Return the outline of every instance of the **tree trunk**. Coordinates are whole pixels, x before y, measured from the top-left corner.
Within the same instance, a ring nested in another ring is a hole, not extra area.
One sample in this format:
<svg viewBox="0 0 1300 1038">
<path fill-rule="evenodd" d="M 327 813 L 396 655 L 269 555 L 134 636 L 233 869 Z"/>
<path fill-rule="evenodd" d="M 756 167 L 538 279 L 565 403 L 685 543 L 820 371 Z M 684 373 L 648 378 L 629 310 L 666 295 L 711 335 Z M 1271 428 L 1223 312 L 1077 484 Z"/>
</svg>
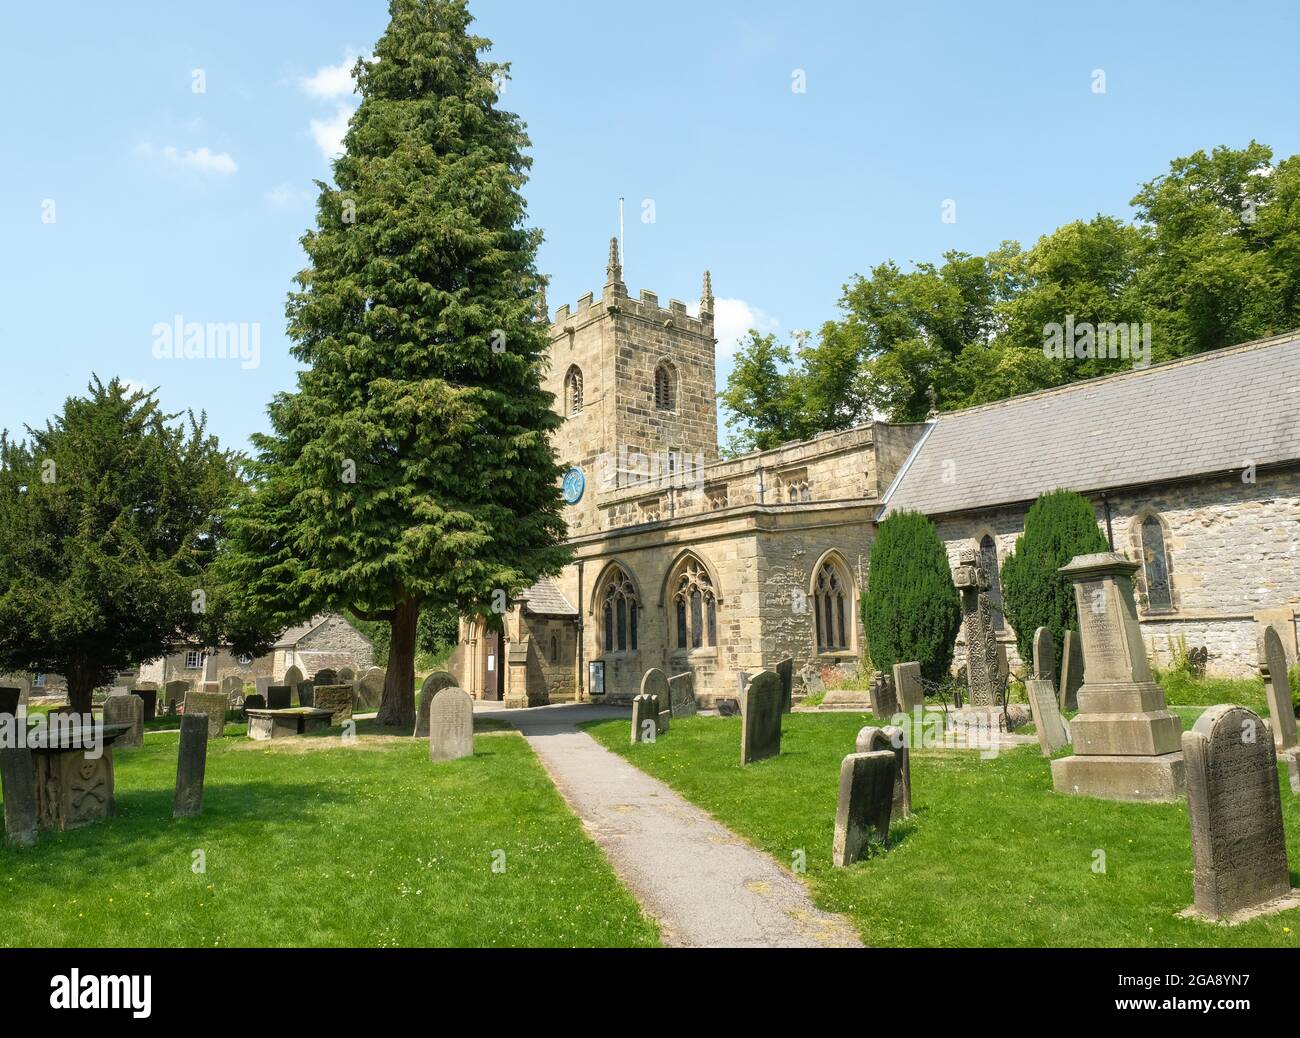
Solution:
<svg viewBox="0 0 1300 1038">
<path fill-rule="evenodd" d="M 384 691 L 377 719 L 380 725 L 405 729 L 409 733 L 415 726 L 415 659 L 417 644 L 417 630 L 420 611 L 419 603 L 409 595 L 404 595 L 395 608 L 391 626 L 391 636 Z"/>
<path fill-rule="evenodd" d="M 68 685 L 68 700 L 72 711 L 80 715 L 90 714 L 92 710 L 92 697 L 96 684 L 95 678 L 91 676 L 90 669 L 79 664 L 71 664 L 65 677 Z"/>
</svg>

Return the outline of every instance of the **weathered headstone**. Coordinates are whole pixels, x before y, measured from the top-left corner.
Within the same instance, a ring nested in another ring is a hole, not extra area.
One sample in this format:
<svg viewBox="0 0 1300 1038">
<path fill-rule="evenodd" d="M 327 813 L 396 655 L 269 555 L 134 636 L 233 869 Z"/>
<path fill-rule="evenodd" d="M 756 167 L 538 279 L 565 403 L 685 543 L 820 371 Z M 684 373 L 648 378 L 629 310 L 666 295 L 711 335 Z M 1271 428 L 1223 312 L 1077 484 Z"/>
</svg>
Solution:
<svg viewBox="0 0 1300 1038">
<path fill-rule="evenodd" d="M 35 767 L 30 749 L 25 745 L 12 745 L 6 740 L 0 742 L 0 792 L 3 796 L 3 805 L 6 843 L 12 846 L 28 846 L 35 842 L 38 828 L 37 801 L 35 786 Z M 0 688 L 0 718 L 16 719 L 22 696 L 22 688 Z"/>
<path fill-rule="evenodd" d="M 815 695 L 825 692 L 825 684 L 816 665 L 810 662 L 800 668 L 799 676 L 805 690 L 805 695 Z"/>
<path fill-rule="evenodd" d="M 654 742 L 658 734 L 658 725 L 659 703 L 657 696 L 637 694 L 632 701 L 632 714 L 630 738 L 630 744 Z"/>
<path fill-rule="evenodd" d="M 751 679 L 742 706 L 743 712 L 741 758 L 742 765 L 779 755 L 782 735 L 781 679 L 774 671 L 763 671 Z"/>
<path fill-rule="evenodd" d="M 1059 682 L 1059 704 L 1062 711 L 1075 711 L 1079 710 L 1078 693 L 1085 680 L 1085 666 L 1081 639 L 1078 631 L 1066 630 L 1063 639 L 1061 672 Z"/>
<path fill-rule="evenodd" d="M 1078 557 L 1060 570 L 1074 583 L 1085 667 L 1085 682 L 1078 694 L 1080 710 L 1070 725 L 1075 754 L 1051 761 L 1054 785 L 1058 792 L 1117 800 L 1176 800 L 1186 788 L 1180 738 L 1181 720 L 1167 709 L 1163 690 L 1153 679 L 1137 615 L 1132 579 L 1140 565 L 1119 554 L 1109 552 Z"/>
<path fill-rule="evenodd" d="M 894 785 L 892 803 L 892 816 L 902 819 L 911 816 L 910 756 L 904 729 L 894 726 L 864 727 L 859 731 L 856 742 L 856 753 L 863 754 L 888 750 L 895 755 Z"/>
<path fill-rule="evenodd" d="M 356 672 L 350 667 L 343 667 L 338 672 L 338 681 L 343 684 L 356 682 Z"/>
<path fill-rule="evenodd" d="M 164 687 L 164 702 L 168 708 L 168 713 L 175 713 L 170 708 L 172 704 L 179 704 L 183 702 L 191 687 L 190 682 L 177 680 L 166 683 Z"/>
<path fill-rule="evenodd" d="M 357 692 L 357 705 L 358 709 L 366 712 L 378 709 L 382 702 L 384 687 L 386 679 L 386 672 L 379 668 L 370 668 L 362 674 L 356 684 Z"/>
<path fill-rule="evenodd" d="M 872 677 L 869 686 L 869 709 L 874 716 L 883 720 L 891 718 L 899 712 L 899 703 L 893 674 L 878 670 Z"/>
<path fill-rule="evenodd" d="M 1051 680 L 1040 678 L 1031 678 L 1025 683 L 1042 756 L 1049 757 L 1069 744 L 1071 738 L 1068 724 L 1060 713 L 1057 688 Z"/>
<path fill-rule="evenodd" d="M 0 686 L 17 690 L 19 694 L 19 703 L 25 706 L 29 703 L 31 687 L 30 679 L 26 674 L 18 673 L 0 674 Z"/>
<path fill-rule="evenodd" d="M 989 595 L 990 581 L 981 564 L 977 552 L 968 548 L 960 551 L 959 564 L 953 571 L 954 585 L 960 592 L 966 642 L 969 701 L 974 707 L 996 705 L 1000 663 L 994 618 L 994 607 Z"/>
<path fill-rule="evenodd" d="M 1275 745 L 1279 751 L 1289 750 L 1297 746 L 1297 728 L 1294 708 L 1287 670 L 1287 659 L 1283 645 L 1275 628 L 1270 625 L 1261 628 L 1258 640 L 1259 668 L 1264 681 Z"/>
<path fill-rule="evenodd" d="M 188 709 L 181 720 L 181 725 L 173 813 L 173 818 L 192 817 L 200 815 L 202 810 L 207 748 L 211 728 L 210 717 L 201 713 L 191 714 Z"/>
<path fill-rule="evenodd" d="M 251 710 L 263 710 L 267 708 L 265 697 L 257 693 L 254 693 L 246 698 L 243 705 L 245 713 Z"/>
<path fill-rule="evenodd" d="M 305 676 L 301 669 L 296 666 L 290 666 L 285 672 L 282 684 L 287 687 L 294 689 L 305 680 Z"/>
<path fill-rule="evenodd" d="M 203 693 L 189 692 L 185 698 L 185 714 L 198 713 L 206 715 L 210 739 L 216 739 L 224 736 L 225 721 L 228 699 L 219 691 L 215 693 Z"/>
<path fill-rule="evenodd" d="M 255 679 L 255 694 L 262 696 L 264 700 L 268 690 L 275 681 L 271 676 L 260 676 Z"/>
<path fill-rule="evenodd" d="M 296 702 L 299 707 L 306 708 L 313 708 L 315 705 L 315 686 L 312 680 L 304 680 L 296 685 L 293 691 Z"/>
<path fill-rule="evenodd" d="M 740 716 L 742 713 L 741 705 L 739 700 L 728 698 L 724 698 L 715 700 L 715 708 L 719 716 L 728 718 Z"/>
<path fill-rule="evenodd" d="M 1258 635 L 1262 635 L 1264 627 L 1272 626 L 1278 636 L 1288 667 L 1297 665 L 1297 637 L 1295 617 L 1296 606 L 1292 603 L 1282 606 L 1263 609 L 1255 613 L 1254 617 L 1258 630 Z"/>
<path fill-rule="evenodd" d="M 220 682 L 214 681 L 203 681 L 200 687 L 201 694 L 208 695 L 219 695 L 223 694 L 222 686 Z"/>
<path fill-rule="evenodd" d="M 860 859 L 874 836 L 882 843 L 887 843 L 894 787 L 895 755 L 891 750 L 852 754 L 845 757 L 841 768 L 833 848 L 833 866 L 846 868 Z"/>
<path fill-rule="evenodd" d="M 337 671 L 331 668 L 326 668 L 317 672 L 312 679 L 314 685 L 319 686 L 325 685 L 336 686 L 340 683 Z"/>
<path fill-rule="evenodd" d="M 697 704 L 694 692 L 694 677 L 692 671 L 668 678 L 669 698 L 672 716 L 676 718 L 695 716 L 697 712 Z"/>
<path fill-rule="evenodd" d="M 435 671 L 426 678 L 422 685 L 417 704 L 416 721 L 413 738 L 429 738 L 429 710 L 435 696 L 444 689 L 458 687 L 458 680 L 446 671 Z"/>
<path fill-rule="evenodd" d="M 114 745 L 118 748 L 138 748 L 144 746 L 144 701 L 138 696 L 129 694 L 121 696 L 110 696 L 105 702 L 103 709 L 103 720 L 105 725 L 125 725 L 129 727 L 129 731 L 119 736 Z"/>
<path fill-rule="evenodd" d="M 434 761 L 456 760 L 473 755 L 473 699 L 468 693 L 458 688 L 453 687 L 440 690 L 433 698 L 430 709 L 429 727 L 430 759 Z"/>
<path fill-rule="evenodd" d="M 920 662 L 907 662 L 893 665 L 892 673 L 897 702 L 901 712 L 911 714 L 915 709 L 924 707 L 924 687 L 922 683 Z M 885 719 L 892 715 L 884 715 Z"/>
<path fill-rule="evenodd" d="M 221 683 L 221 690 L 227 697 L 228 702 L 232 703 L 238 698 L 242 698 L 244 694 L 245 684 L 242 678 L 234 675 L 230 675 L 223 679 Z"/>
<path fill-rule="evenodd" d="M 1238 706 L 1218 705 L 1203 713 L 1192 730 L 1181 735 L 1186 768 L 1194 870 L 1194 904 L 1189 913 L 1210 920 L 1232 921 L 1267 910 L 1280 910 L 1279 900 L 1296 901 L 1290 881 L 1273 740 L 1265 724 L 1253 712 Z"/>
<path fill-rule="evenodd" d="M 338 726 L 353 718 L 353 700 L 354 694 L 352 685 L 334 685 L 332 686 L 316 686 L 314 690 L 314 709 L 331 712 L 331 726 Z"/>
<path fill-rule="evenodd" d="M 1052 682 L 1055 687 L 1056 663 L 1055 642 L 1050 628 L 1044 627 L 1038 627 L 1035 632 L 1033 639 L 1033 677 Z"/>
<path fill-rule="evenodd" d="M 667 677 L 663 671 L 653 668 L 644 673 L 640 689 L 642 695 L 652 695 L 656 697 L 659 705 L 657 717 L 657 733 L 662 736 L 669 728 L 671 717 L 670 689 Z"/>
<path fill-rule="evenodd" d="M 776 664 L 775 671 L 781 679 L 782 689 L 782 712 L 787 714 L 792 712 L 793 706 L 793 658 L 787 657 Z"/>
<path fill-rule="evenodd" d="M 132 693 L 141 699 L 143 706 L 143 722 L 147 724 L 156 718 L 158 693 L 156 689 L 138 688 Z"/>
<path fill-rule="evenodd" d="M 287 686 L 273 685 L 268 687 L 266 697 L 266 708 L 270 710 L 281 710 L 288 709 L 292 706 L 291 689 Z"/>
</svg>

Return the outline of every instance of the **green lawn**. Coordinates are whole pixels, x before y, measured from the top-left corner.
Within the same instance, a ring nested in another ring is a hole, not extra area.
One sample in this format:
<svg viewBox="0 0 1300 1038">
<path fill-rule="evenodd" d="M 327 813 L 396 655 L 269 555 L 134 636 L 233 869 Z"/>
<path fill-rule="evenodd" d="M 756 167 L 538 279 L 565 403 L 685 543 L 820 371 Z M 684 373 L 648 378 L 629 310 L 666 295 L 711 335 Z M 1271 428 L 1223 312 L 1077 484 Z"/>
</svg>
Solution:
<svg viewBox="0 0 1300 1038">
<path fill-rule="evenodd" d="M 474 758 L 434 765 L 423 740 L 369 738 L 384 731 L 363 720 L 358 744 L 344 747 L 337 735 L 272 744 L 250 743 L 235 724 L 209 748 L 204 815 L 197 820 L 171 820 L 178 736 L 150 733 L 144 748 L 115 754 L 118 816 L 108 822 L 64 834 L 44 833 L 35 849 L 0 849 L 0 944 L 12 946 L 656 946 L 658 934 L 566 807 L 523 738 L 511 733 L 476 735 Z M 195 850 L 206 854 L 206 874 L 191 871 Z M 496 851 L 504 851 L 504 872 L 492 870 Z"/>
<path fill-rule="evenodd" d="M 1192 866 L 1186 804 L 1120 804 L 1054 794 L 1048 764 L 1035 747 L 1023 747 L 984 761 L 975 752 L 925 751 L 912 754 L 914 817 L 891 826 L 891 849 L 848 869 L 833 869 L 831 855 L 839 768 L 861 725 L 872 722 L 864 715 L 799 713 L 786 717 L 781 757 L 739 767 L 740 720 L 702 717 L 676 721 L 657 744 L 628 746 L 628 722 L 600 722 L 587 728 L 601 743 L 665 782 L 788 866 L 803 849 L 813 895 L 822 908 L 847 914 L 859 924 L 865 943 L 880 946 L 1300 946 L 1300 910 L 1228 929 L 1175 918 L 1192 900 Z M 1300 802 L 1280 775 L 1294 882 L 1300 858 Z M 1098 850 L 1105 853 L 1105 873 L 1093 871 Z"/>
</svg>

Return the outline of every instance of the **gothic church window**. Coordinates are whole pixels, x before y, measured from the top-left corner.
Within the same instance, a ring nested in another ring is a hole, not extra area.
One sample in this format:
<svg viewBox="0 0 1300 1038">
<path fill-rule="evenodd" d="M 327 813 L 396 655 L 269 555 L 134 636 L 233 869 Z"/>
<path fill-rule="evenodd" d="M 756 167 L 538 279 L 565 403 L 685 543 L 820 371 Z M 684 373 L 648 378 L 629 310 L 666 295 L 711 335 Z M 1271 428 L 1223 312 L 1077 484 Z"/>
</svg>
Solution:
<svg viewBox="0 0 1300 1038">
<path fill-rule="evenodd" d="M 565 403 L 567 415 L 571 417 L 580 414 L 583 408 L 583 380 L 582 371 L 576 366 L 572 366 L 566 376 L 565 383 Z"/>
<path fill-rule="evenodd" d="M 1148 609 L 1154 611 L 1169 611 L 1173 609 L 1169 564 L 1162 524 L 1156 515 L 1148 515 L 1141 523 L 1143 570 L 1146 587 Z"/>
<path fill-rule="evenodd" d="M 820 567 L 817 576 L 813 599 L 815 626 L 818 652 L 846 651 L 849 647 L 852 616 L 848 583 L 843 577 L 835 563 L 829 560 Z"/>
<path fill-rule="evenodd" d="M 608 653 L 638 651 L 638 601 L 635 589 L 630 579 L 622 569 L 616 567 L 609 576 L 602 598 L 604 641 L 604 651 Z"/>
<path fill-rule="evenodd" d="M 717 601 L 712 582 L 705 567 L 696 559 L 688 559 L 677 578 L 674 599 L 674 609 L 676 621 L 676 649 L 683 651 L 717 647 Z"/>
<path fill-rule="evenodd" d="M 675 411 L 677 406 L 676 397 L 677 393 L 676 378 L 676 373 L 673 365 L 665 361 L 660 363 L 655 371 L 654 396 L 656 409 L 662 411 Z"/>
</svg>

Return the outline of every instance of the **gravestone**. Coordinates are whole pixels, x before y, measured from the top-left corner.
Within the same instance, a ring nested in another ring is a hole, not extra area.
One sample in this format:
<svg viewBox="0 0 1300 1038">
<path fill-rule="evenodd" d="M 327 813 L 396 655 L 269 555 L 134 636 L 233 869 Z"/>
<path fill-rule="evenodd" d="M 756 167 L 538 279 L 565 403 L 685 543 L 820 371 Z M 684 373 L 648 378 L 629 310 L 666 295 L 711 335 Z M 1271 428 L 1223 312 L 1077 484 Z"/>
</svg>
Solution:
<svg viewBox="0 0 1300 1038">
<path fill-rule="evenodd" d="M 1261 629 L 1258 639 L 1259 669 L 1264 681 L 1275 745 L 1279 751 L 1289 751 L 1297 746 L 1297 729 L 1294 709 L 1287 669 L 1287 659 L 1281 639 L 1273 626 L 1266 626 Z"/>
<path fill-rule="evenodd" d="M 265 697 L 257 693 L 254 693 L 246 698 L 243 705 L 243 709 L 246 715 L 249 710 L 263 710 L 267 709 Z"/>
<path fill-rule="evenodd" d="M 1067 630 L 1064 635 L 1063 640 L 1061 673 L 1059 683 L 1059 704 L 1062 711 L 1075 711 L 1079 710 L 1078 693 L 1085 680 L 1085 669 L 1081 638 L 1077 631 Z"/>
<path fill-rule="evenodd" d="M 338 681 L 343 684 L 354 683 L 356 680 L 356 673 L 351 667 L 343 667 L 338 672 Z"/>
<path fill-rule="evenodd" d="M 219 691 L 215 693 L 205 693 L 189 692 L 185 698 L 185 714 L 198 713 L 206 715 L 210 739 L 223 738 L 228 698 Z"/>
<path fill-rule="evenodd" d="M 1273 627 L 1279 639 L 1288 667 L 1295 666 L 1297 662 L 1297 638 L 1295 618 L 1296 606 L 1289 604 L 1284 606 L 1264 609 L 1255 613 L 1254 618 L 1257 628 L 1257 637 L 1262 636 L 1264 627 Z"/>
<path fill-rule="evenodd" d="M 1035 632 L 1033 640 L 1033 677 L 1042 680 L 1051 681 L 1055 687 L 1056 663 L 1055 642 L 1050 628 L 1040 626 Z"/>
<path fill-rule="evenodd" d="M 274 682 L 273 678 L 269 676 L 260 676 L 255 679 L 255 693 L 265 698 L 269 689 Z"/>
<path fill-rule="evenodd" d="M 293 690 L 297 705 L 303 708 L 313 708 L 315 705 L 315 686 L 312 680 L 305 680 L 297 684 Z"/>
<path fill-rule="evenodd" d="M 143 720 L 146 725 L 157 717 L 157 705 L 158 693 L 156 689 L 142 688 L 135 689 L 134 694 L 140 698 L 144 707 Z"/>
<path fill-rule="evenodd" d="M 894 677 L 890 674 L 883 671 L 877 671 L 872 677 L 869 687 L 869 710 L 875 716 L 883 720 L 888 719 L 900 712 Z"/>
<path fill-rule="evenodd" d="M 989 595 L 990 581 L 981 564 L 977 552 L 967 547 L 960 552 L 958 565 L 953 571 L 953 581 L 960 594 L 966 642 L 969 703 L 977 707 L 994 706 L 998 701 L 999 671 L 1001 667 L 994 620 L 994 608 Z"/>
<path fill-rule="evenodd" d="M 326 685 L 335 686 L 340 684 L 337 671 L 331 668 L 326 668 L 317 672 L 312 679 L 313 685 L 318 686 Z"/>
<path fill-rule="evenodd" d="M 200 690 L 203 695 L 219 695 L 223 694 L 221 683 L 216 681 L 205 681 L 201 683 Z"/>
<path fill-rule="evenodd" d="M 670 711 L 673 717 L 678 718 L 696 716 L 698 708 L 694 692 L 694 681 L 693 672 L 687 672 L 668 678 Z"/>
<path fill-rule="evenodd" d="M 305 680 L 305 676 L 300 668 L 296 666 L 290 666 L 285 672 L 282 684 L 290 689 L 294 689 Z"/>
<path fill-rule="evenodd" d="M 429 725 L 430 759 L 434 761 L 448 761 L 472 756 L 474 751 L 473 742 L 473 699 L 467 692 L 455 687 L 441 689 L 433 698 L 430 709 Z"/>
<path fill-rule="evenodd" d="M 228 702 L 232 703 L 238 698 L 243 696 L 245 687 L 245 683 L 241 677 L 231 675 L 222 680 L 221 685 L 221 690 L 227 697 Z"/>
<path fill-rule="evenodd" d="M 335 685 L 331 686 L 315 686 L 314 691 L 314 710 L 329 711 L 331 716 L 330 721 L 331 726 L 339 726 L 353 718 L 353 689 L 351 685 Z"/>
<path fill-rule="evenodd" d="M 896 756 L 891 750 L 857 753 L 845 757 L 841 767 L 833 847 L 833 866 L 846 868 L 860 859 L 874 837 L 886 844 L 893 797 Z"/>
<path fill-rule="evenodd" d="M 780 754 L 783 714 L 781 708 L 781 679 L 774 671 L 764 671 L 751 679 L 742 706 L 742 731 L 741 764 L 745 765 Z"/>
<path fill-rule="evenodd" d="M 659 707 L 657 718 L 657 734 L 662 735 L 668 730 L 671 718 L 671 710 L 670 689 L 667 677 L 663 671 L 653 668 L 646 671 L 643 677 L 640 689 L 642 695 L 652 695 L 656 697 Z"/>
<path fill-rule="evenodd" d="M 793 659 L 787 656 L 776 665 L 775 671 L 781 679 L 782 689 L 782 712 L 788 714 L 792 712 L 793 706 Z"/>
<path fill-rule="evenodd" d="M 727 698 L 715 700 L 715 708 L 719 716 L 727 718 L 741 716 L 743 712 L 739 700 Z"/>
<path fill-rule="evenodd" d="M 18 702 L 26 707 L 30 698 L 30 678 L 23 674 L 6 673 L 8 674 L 0 674 L 0 687 L 16 689 L 19 693 Z"/>
<path fill-rule="evenodd" d="M 815 695 L 825 692 L 825 684 L 820 675 L 819 670 L 815 664 L 810 662 L 800 668 L 799 676 L 805 690 L 805 695 Z"/>
<path fill-rule="evenodd" d="M 357 708 L 367 712 L 378 709 L 382 702 L 384 687 L 386 679 L 386 672 L 379 668 L 371 668 L 362 674 L 356 685 L 357 691 Z"/>
<path fill-rule="evenodd" d="M 924 688 L 922 683 L 920 662 L 910 662 L 893 665 L 892 673 L 897 703 L 900 711 L 910 714 L 917 708 L 924 708 Z M 887 719 L 890 715 L 883 715 L 883 719 Z"/>
<path fill-rule="evenodd" d="M 458 687 L 458 680 L 446 671 L 436 671 L 428 676 L 422 685 L 417 705 L 416 720 L 413 738 L 429 738 L 429 709 L 436 695 L 444 689 Z"/>
<path fill-rule="evenodd" d="M 1167 709 L 1163 690 L 1153 679 L 1137 616 L 1132 579 L 1140 565 L 1115 552 L 1080 556 L 1059 570 L 1073 581 L 1085 664 L 1085 682 L 1078 692 L 1079 712 L 1071 723 L 1074 754 L 1051 762 L 1054 786 L 1058 792 L 1116 800 L 1160 801 L 1177 799 L 1185 790 L 1180 719 Z"/>
<path fill-rule="evenodd" d="M 1071 736 L 1069 728 L 1059 709 L 1057 688 L 1051 680 L 1040 678 L 1029 678 L 1026 685 L 1032 717 L 1043 756 L 1049 757 L 1069 744 Z"/>
<path fill-rule="evenodd" d="M 1267 727 L 1255 713 L 1236 705 L 1212 706 L 1181 739 L 1187 772 L 1188 803 L 1194 867 L 1194 904 L 1187 914 L 1210 920 L 1233 922 L 1250 916 L 1295 905 L 1298 894 L 1291 889 L 1273 741 Z"/>
<path fill-rule="evenodd" d="M 181 720 L 181 725 L 173 813 L 173 818 L 192 817 L 200 815 L 202 810 L 207 748 L 212 726 L 210 718 L 201 713 L 191 714 L 188 708 Z"/>
<path fill-rule="evenodd" d="M 35 842 L 38 828 L 37 801 L 35 786 L 35 768 L 30 747 L 10 745 L 10 740 L 4 740 L 0 745 L 0 793 L 3 797 L 3 806 L 6 844 L 13 846 L 29 846 Z M 15 718 L 22 699 L 22 689 L 17 687 L 0 688 L 0 717 Z"/>
<path fill-rule="evenodd" d="M 630 744 L 654 742 L 657 738 L 658 726 L 659 702 L 657 696 L 639 694 L 632 700 L 632 711 Z"/>
<path fill-rule="evenodd" d="M 103 721 L 105 725 L 127 725 L 129 730 L 118 737 L 114 744 L 118 748 L 138 748 L 144 746 L 144 701 L 138 696 L 129 694 L 120 696 L 110 696 L 105 702 L 103 709 Z"/>
<path fill-rule="evenodd" d="M 169 714 L 176 712 L 171 709 L 172 704 L 182 703 L 191 686 L 189 682 L 177 680 L 166 683 L 164 687 L 164 696 L 163 701 L 167 705 Z"/>
<path fill-rule="evenodd" d="M 292 706 L 291 690 L 288 686 L 278 685 L 268 686 L 266 697 L 266 708 L 270 710 L 281 710 L 288 709 Z"/>
<path fill-rule="evenodd" d="M 895 755 L 894 783 L 891 812 L 893 817 L 904 818 L 911 816 L 910 753 L 906 742 L 904 729 L 894 726 L 881 727 L 863 727 L 858 734 L 855 748 L 858 755 L 888 750 Z"/>
<path fill-rule="evenodd" d="M 18 708 L 21 702 L 21 689 L 16 687 L 0 687 L 0 717 L 16 717 Z"/>
</svg>

